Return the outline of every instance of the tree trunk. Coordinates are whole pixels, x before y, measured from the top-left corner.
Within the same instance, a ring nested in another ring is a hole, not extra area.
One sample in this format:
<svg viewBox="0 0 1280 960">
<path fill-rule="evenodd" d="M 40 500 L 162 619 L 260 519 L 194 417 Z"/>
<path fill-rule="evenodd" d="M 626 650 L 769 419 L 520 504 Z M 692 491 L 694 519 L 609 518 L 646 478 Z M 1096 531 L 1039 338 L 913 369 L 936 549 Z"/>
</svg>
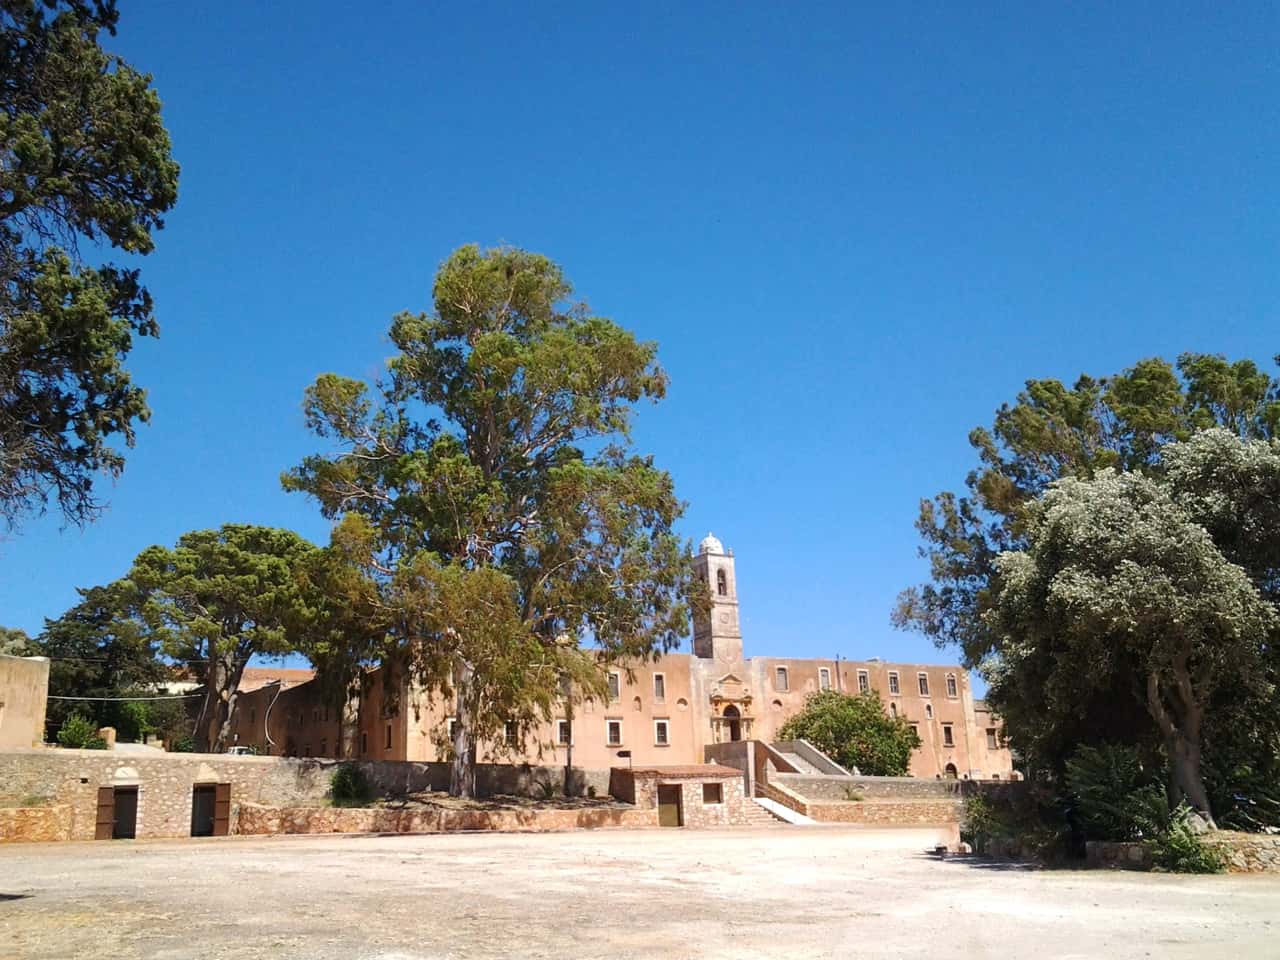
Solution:
<svg viewBox="0 0 1280 960">
<path fill-rule="evenodd" d="M 469 699 L 472 693 L 473 668 L 465 659 L 458 657 L 455 662 L 455 674 L 456 720 L 452 743 L 453 751 L 449 792 L 452 797 L 475 798 L 476 776 L 475 762 L 476 756 L 472 732 L 474 720 Z"/>
<path fill-rule="evenodd" d="M 1216 827 L 1212 814 L 1202 773 L 1201 728 L 1202 708 L 1193 696 L 1190 682 L 1183 665 L 1179 663 L 1176 672 L 1177 686 L 1167 701 L 1161 689 L 1158 675 L 1152 671 L 1147 677 L 1147 706 L 1163 737 L 1170 762 L 1170 798 L 1172 807 L 1183 799 L 1210 828 Z"/>
<path fill-rule="evenodd" d="M 208 752 L 221 753 L 225 751 L 236 704 L 238 699 L 240 682 L 248 659 L 237 650 L 231 653 L 216 659 L 216 675 L 219 682 L 214 691 L 216 698 L 215 708 L 208 727 Z"/>
<path fill-rule="evenodd" d="M 566 759 L 563 778 L 563 796 L 568 797 L 574 796 L 573 787 L 573 700 L 570 689 L 566 689 L 565 696 L 565 714 L 569 732 L 568 742 L 566 746 Z"/>
</svg>

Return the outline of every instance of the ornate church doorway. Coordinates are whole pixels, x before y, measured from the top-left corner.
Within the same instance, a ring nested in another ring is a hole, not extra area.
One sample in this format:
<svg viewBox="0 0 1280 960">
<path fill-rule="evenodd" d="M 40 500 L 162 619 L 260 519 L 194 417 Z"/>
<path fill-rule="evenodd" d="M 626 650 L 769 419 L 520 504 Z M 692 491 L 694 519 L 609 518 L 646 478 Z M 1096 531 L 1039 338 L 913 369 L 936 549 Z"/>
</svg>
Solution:
<svg viewBox="0 0 1280 960">
<path fill-rule="evenodd" d="M 723 713 L 729 732 L 729 741 L 738 741 L 742 739 L 740 713 L 737 707 L 731 704 L 725 707 Z"/>
</svg>

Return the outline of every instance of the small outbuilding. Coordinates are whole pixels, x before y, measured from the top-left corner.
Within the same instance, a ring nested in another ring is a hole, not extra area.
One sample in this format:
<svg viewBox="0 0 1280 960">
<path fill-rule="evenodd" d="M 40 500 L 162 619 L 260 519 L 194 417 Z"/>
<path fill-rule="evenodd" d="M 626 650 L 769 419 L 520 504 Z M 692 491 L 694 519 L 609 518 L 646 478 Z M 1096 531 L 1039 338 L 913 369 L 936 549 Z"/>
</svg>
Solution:
<svg viewBox="0 0 1280 960">
<path fill-rule="evenodd" d="M 750 822 L 747 805 L 752 802 L 745 794 L 743 772 L 733 768 L 711 764 L 678 766 L 613 767 L 610 771 L 610 793 L 617 799 L 634 804 L 638 809 L 657 809 L 659 825 L 674 827 L 702 827 L 725 826 Z"/>
</svg>

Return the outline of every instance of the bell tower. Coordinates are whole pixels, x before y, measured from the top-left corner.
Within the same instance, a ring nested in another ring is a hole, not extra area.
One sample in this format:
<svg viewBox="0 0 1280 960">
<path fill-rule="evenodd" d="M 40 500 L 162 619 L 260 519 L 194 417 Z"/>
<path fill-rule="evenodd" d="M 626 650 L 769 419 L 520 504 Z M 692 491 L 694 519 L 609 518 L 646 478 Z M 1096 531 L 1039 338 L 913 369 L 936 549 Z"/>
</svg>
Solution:
<svg viewBox="0 0 1280 960">
<path fill-rule="evenodd" d="M 726 551 L 718 539 L 709 534 L 700 542 L 698 552 L 694 559 L 695 569 L 708 588 L 710 603 L 708 611 L 694 613 L 693 651 L 696 657 L 715 660 L 726 664 L 743 662 L 743 644 L 740 628 L 733 551 Z"/>
</svg>

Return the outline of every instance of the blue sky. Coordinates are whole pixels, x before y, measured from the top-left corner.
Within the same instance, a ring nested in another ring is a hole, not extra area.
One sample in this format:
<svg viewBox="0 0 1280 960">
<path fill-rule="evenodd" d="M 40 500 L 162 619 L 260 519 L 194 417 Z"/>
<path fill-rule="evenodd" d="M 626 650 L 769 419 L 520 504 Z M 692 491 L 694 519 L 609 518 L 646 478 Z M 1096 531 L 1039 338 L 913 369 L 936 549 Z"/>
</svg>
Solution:
<svg viewBox="0 0 1280 960">
<path fill-rule="evenodd" d="M 302 426 L 301 391 L 322 371 L 373 377 L 391 351 L 385 334 L 393 312 L 427 307 L 434 268 L 459 243 L 511 243 L 551 255 L 595 309 L 658 344 L 672 383 L 667 401 L 641 411 L 635 439 L 669 469 L 689 507 L 683 529 L 694 541 L 712 529 L 736 554 L 747 653 L 938 661 L 953 657 L 888 625 L 895 594 L 924 575 L 912 526 L 920 497 L 960 485 L 973 460 L 965 438 L 1028 378 L 1110 373 L 1146 356 L 1205 350 L 1265 361 L 1277 352 L 1280 9 L 1273 4 L 966 5 L 600 4 L 219 4 L 124 0 L 116 50 L 154 76 L 183 173 L 179 202 L 143 271 L 157 302 L 163 337 L 140 344 L 129 363 L 154 408 L 102 520 L 81 533 L 48 516 L 0 545 L 0 623 L 33 631 L 75 601 L 74 589 L 115 579 L 143 547 L 231 520 L 291 527 L 322 543 L 328 528 L 309 500 L 279 491 L 278 473 L 322 446 Z"/>
</svg>

